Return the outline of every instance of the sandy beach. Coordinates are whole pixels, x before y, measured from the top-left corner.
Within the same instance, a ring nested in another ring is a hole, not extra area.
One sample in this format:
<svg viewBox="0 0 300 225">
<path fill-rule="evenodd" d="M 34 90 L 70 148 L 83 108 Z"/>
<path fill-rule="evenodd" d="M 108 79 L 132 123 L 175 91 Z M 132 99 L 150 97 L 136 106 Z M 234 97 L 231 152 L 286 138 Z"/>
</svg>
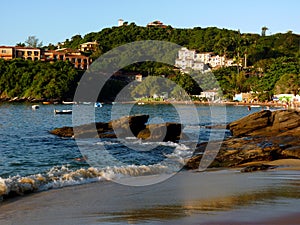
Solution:
<svg viewBox="0 0 300 225">
<path fill-rule="evenodd" d="M 182 171 L 164 182 L 153 185 L 136 187 L 123 185 L 110 181 L 106 181 L 62 188 L 33 194 L 8 200 L 0 205 L 0 224 L 94 224 L 142 224 L 146 223 L 153 224 L 300 224 L 299 214 L 300 200 L 299 186 L 300 182 L 299 169 L 299 160 L 279 160 L 271 163 L 280 166 L 276 169 L 268 171 L 251 173 L 240 173 L 238 169 L 230 170 L 213 170 L 208 172 Z M 127 184 L 137 179 L 141 182 L 146 182 L 154 177 L 125 178 Z"/>
</svg>

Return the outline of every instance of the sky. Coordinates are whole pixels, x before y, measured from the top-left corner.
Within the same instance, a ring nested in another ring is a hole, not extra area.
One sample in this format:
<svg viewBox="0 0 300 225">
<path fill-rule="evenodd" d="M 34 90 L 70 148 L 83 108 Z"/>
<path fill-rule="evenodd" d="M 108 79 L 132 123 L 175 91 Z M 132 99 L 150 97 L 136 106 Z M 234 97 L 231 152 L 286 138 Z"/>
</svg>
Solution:
<svg viewBox="0 0 300 225">
<path fill-rule="evenodd" d="M 277 33 L 285 33 L 288 31 L 293 31 L 293 33 L 300 34 L 300 0 L 253 0 L 249 1 L 235 0 L 125 0 L 39 0 L 0 0 L 0 7 L 1 11 L 0 16 L 1 20 L 0 27 L 0 45 L 14 45 L 20 42 L 25 42 L 28 36 L 35 36 L 46 45 L 50 43 L 55 44 L 73 36 L 79 34 L 83 36 L 88 33 L 93 32 L 98 32 L 104 28 L 116 26 L 119 18 L 130 23 L 133 22 L 140 26 L 146 26 L 150 21 L 158 20 L 175 28 L 212 27 L 210 26 L 235 30 L 239 30 L 243 33 L 261 33 L 261 28 L 264 26 L 268 27 L 267 35 L 271 35 Z"/>
</svg>

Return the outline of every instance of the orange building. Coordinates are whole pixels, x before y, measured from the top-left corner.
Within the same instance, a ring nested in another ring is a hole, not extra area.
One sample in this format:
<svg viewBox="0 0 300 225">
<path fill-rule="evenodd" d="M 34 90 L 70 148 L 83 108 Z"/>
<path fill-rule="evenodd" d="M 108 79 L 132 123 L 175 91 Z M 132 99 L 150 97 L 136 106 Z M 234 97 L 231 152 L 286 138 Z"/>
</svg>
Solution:
<svg viewBox="0 0 300 225">
<path fill-rule="evenodd" d="M 82 55 L 81 54 L 79 51 L 75 51 L 70 49 L 59 49 L 57 50 L 53 50 L 45 51 L 44 56 L 45 56 L 44 60 L 50 62 L 54 62 L 59 60 L 62 61 L 70 61 L 75 67 L 75 68 L 87 70 L 91 63 L 91 61 L 89 58 L 89 57 Z"/>
<path fill-rule="evenodd" d="M 8 60 L 13 59 L 14 57 L 14 47 L 6 46 L 0 46 L 0 58 L 2 58 Z"/>
<path fill-rule="evenodd" d="M 0 46 L 0 58 L 2 58 L 6 60 L 11 60 L 15 58 L 21 58 L 25 60 L 30 60 L 35 61 L 39 60 L 51 62 L 58 61 L 58 60 L 65 61 L 70 61 L 75 67 L 75 68 L 87 70 L 92 62 L 90 58 L 81 54 L 80 50 L 75 50 L 64 48 L 65 49 L 49 50 L 45 51 L 39 48 L 24 47 L 16 46 Z"/>
<path fill-rule="evenodd" d="M 0 58 L 7 59 L 5 60 L 10 60 L 16 58 L 20 58 L 28 60 L 32 60 L 36 61 L 37 60 L 41 60 L 42 52 L 42 50 L 38 48 L 25 47 L 15 46 L 0 46 Z"/>
</svg>

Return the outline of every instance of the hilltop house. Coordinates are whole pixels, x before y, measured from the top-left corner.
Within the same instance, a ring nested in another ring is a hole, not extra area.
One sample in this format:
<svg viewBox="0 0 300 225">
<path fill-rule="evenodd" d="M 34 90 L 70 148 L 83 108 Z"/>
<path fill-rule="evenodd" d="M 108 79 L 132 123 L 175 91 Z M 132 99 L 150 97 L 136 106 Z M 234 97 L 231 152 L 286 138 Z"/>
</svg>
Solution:
<svg viewBox="0 0 300 225">
<path fill-rule="evenodd" d="M 155 27 L 166 28 L 167 26 L 168 25 L 164 25 L 161 21 L 154 21 L 149 23 L 148 22 L 147 27 Z"/>
</svg>

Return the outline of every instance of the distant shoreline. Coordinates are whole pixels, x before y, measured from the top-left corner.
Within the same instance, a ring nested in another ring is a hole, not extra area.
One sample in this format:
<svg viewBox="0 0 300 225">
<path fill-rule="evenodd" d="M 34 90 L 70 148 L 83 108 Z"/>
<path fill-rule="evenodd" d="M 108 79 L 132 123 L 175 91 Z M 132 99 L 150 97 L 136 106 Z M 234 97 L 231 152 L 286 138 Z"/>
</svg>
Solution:
<svg viewBox="0 0 300 225">
<path fill-rule="evenodd" d="M 189 105 L 193 104 L 198 105 L 207 105 L 224 106 L 228 105 L 237 106 L 263 107 L 268 107 L 289 108 L 300 109 L 300 103 L 293 106 L 287 106 L 287 105 L 283 103 L 273 102 L 252 102 L 254 103 L 246 102 L 233 102 L 229 101 L 219 102 L 213 102 L 191 101 L 167 101 L 169 100 L 161 101 L 142 101 L 136 100 L 138 101 L 127 101 L 119 102 L 103 101 L 100 103 L 109 104 L 127 104 L 150 105 L 169 105 L 174 104 Z M 58 99 L 42 99 L 26 98 L 24 97 L 20 98 L 17 97 L 13 98 L 0 98 L 0 103 L 19 103 L 38 104 L 36 103 L 43 104 L 63 104 L 64 100 Z M 72 102 L 73 100 L 68 99 L 64 101 L 67 101 Z"/>
</svg>

